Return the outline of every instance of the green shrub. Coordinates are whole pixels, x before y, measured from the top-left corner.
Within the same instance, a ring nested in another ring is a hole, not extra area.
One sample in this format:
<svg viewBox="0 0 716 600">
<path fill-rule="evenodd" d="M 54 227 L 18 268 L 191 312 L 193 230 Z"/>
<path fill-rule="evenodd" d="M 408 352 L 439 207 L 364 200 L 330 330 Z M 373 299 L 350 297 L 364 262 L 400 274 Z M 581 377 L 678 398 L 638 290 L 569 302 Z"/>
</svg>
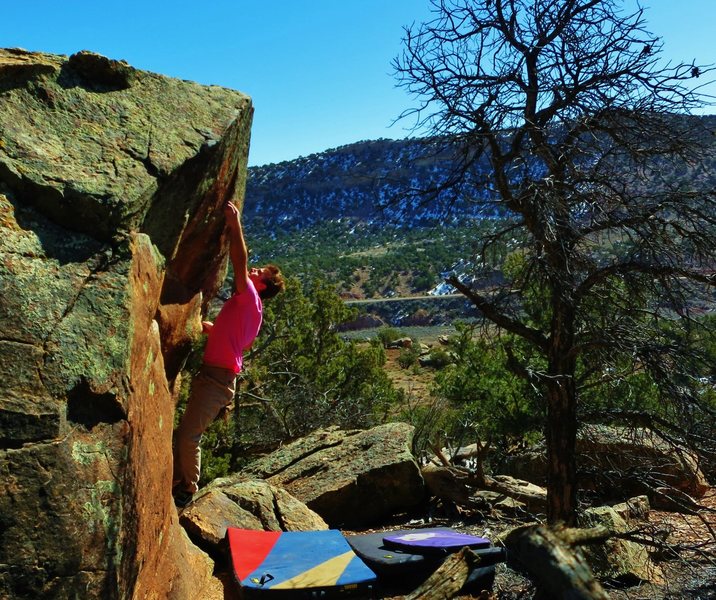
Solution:
<svg viewBox="0 0 716 600">
<path fill-rule="evenodd" d="M 400 394 L 393 386 L 384 369 L 385 353 L 380 345 L 361 346 L 355 342 L 342 339 L 338 333 L 339 325 L 354 318 L 355 314 L 326 283 L 315 281 L 305 292 L 297 279 L 288 279 L 286 291 L 265 307 L 266 323 L 245 373 L 246 393 L 259 400 L 264 408 L 264 429 L 262 436 L 267 440 L 281 441 L 294 438 L 317 428 L 335 424 L 350 428 L 371 426 L 382 421 Z"/>
<path fill-rule="evenodd" d="M 451 355 L 448 352 L 441 348 L 438 348 L 431 351 L 428 356 L 428 365 L 436 369 L 442 369 L 453 362 Z"/>
<path fill-rule="evenodd" d="M 413 347 L 407 348 L 403 348 L 400 353 L 397 359 L 398 364 L 401 368 L 406 369 L 417 363 L 419 355 L 419 351 L 414 343 Z"/>
<path fill-rule="evenodd" d="M 398 329 L 390 327 L 382 327 L 377 330 L 376 336 L 385 349 L 390 343 L 400 338 L 400 332 Z"/>
<path fill-rule="evenodd" d="M 473 338 L 473 329 L 468 326 L 458 326 L 458 335 L 452 340 L 451 347 L 454 354 L 454 363 L 436 374 L 434 393 L 438 397 L 446 400 L 458 413 L 454 421 L 454 426 L 449 435 L 454 439 L 465 437 L 491 442 L 502 449 L 534 439 L 542 430 L 543 414 L 538 395 L 529 383 L 506 369 L 506 356 L 504 346 L 512 341 L 509 337 L 492 342 Z M 523 355 L 524 361 L 529 362 L 529 355 Z M 519 352 L 520 348 L 512 348 L 513 353 Z"/>
</svg>

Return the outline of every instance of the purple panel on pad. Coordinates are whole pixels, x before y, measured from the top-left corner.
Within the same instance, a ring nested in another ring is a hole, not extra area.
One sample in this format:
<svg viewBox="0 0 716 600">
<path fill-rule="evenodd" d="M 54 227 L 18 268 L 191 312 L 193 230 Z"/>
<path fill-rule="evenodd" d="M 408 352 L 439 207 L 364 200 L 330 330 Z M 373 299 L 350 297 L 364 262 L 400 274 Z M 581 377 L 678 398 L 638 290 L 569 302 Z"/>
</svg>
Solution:
<svg viewBox="0 0 716 600">
<path fill-rule="evenodd" d="M 384 544 L 388 547 L 416 550 L 421 548 L 432 549 L 449 549 L 460 548 L 464 546 L 476 548 L 481 548 L 490 546 L 490 542 L 488 539 L 472 535 L 457 532 L 449 530 L 439 530 L 421 531 L 416 531 L 390 536 L 383 537 Z"/>
</svg>

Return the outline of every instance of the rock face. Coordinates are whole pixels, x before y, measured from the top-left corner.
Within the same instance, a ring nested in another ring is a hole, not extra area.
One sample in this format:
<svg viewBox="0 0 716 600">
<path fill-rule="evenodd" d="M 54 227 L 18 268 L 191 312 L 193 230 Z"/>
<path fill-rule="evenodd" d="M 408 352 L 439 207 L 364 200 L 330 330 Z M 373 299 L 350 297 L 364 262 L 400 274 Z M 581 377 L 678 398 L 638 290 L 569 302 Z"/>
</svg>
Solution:
<svg viewBox="0 0 716 600">
<path fill-rule="evenodd" d="M 426 492 L 419 468 L 410 450 L 413 427 L 403 423 L 390 423 L 367 430 L 345 431 L 333 428 L 317 431 L 251 464 L 238 475 L 237 479 L 259 478 L 285 490 L 321 516 L 331 527 L 367 525 L 398 512 L 413 508 L 424 500 Z"/>
<path fill-rule="evenodd" d="M 198 85 L 135 70 L 126 64 L 86 52 L 68 57 L 0 49 L 0 513 L 0 597 L 165 598 L 205 597 L 212 562 L 189 544 L 171 500 L 171 445 L 176 379 L 204 307 L 220 285 L 226 263 L 222 205 L 230 199 L 242 204 L 252 109 L 249 98 L 235 91 Z"/>
<path fill-rule="evenodd" d="M 190 506 L 183 510 L 180 519 L 181 523 L 200 547 L 207 548 L 212 554 L 220 552 L 220 544 L 225 539 L 227 526 L 267 531 L 300 531 L 323 530 L 329 528 L 322 518 L 284 490 L 270 485 L 264 481 L 249 481 L 234 483 L 215 480 L 209 488 L 193 501 Z"/>
</svg>

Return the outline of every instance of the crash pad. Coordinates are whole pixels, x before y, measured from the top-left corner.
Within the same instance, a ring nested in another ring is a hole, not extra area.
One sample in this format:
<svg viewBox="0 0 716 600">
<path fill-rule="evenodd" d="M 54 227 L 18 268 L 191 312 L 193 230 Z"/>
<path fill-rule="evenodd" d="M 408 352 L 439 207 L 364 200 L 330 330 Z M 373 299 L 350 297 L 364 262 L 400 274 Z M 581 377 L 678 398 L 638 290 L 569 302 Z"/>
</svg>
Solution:
<svg viewBox="0 0 716 600">
<path fill-rule="evenodd" d="M 227 533 L 230 555 L 236 580 L 244 596 L 279 597 L 342 596 L 369 592 L 375 585 L 376 575 L 355 553 L 340 531 L 333 530 L 295 532 L 275 532 L 248 530 L 229 527 Z"/>
<path fill-rule="evenodd" d="M 417 553 L 451 553 L 466 546 L 472 549 L 486 548 L 491 545 L 489 540 L 483 537 L 461 533 L 449 528 L 430 528 L 426 529 L 393 532 L 383 537 L 384 545 L 388 548 L 399 549 Z"/>
<path fill-rule="evenodd" d="M 346 539 L 357 555 L 377 574 L 381 581 L 408 587 L 413 587 L 421 583 L 440 567 L 449 553 L 426 553 L 387 547 L 384 541 L 387 534 L 383 532 L 366 534 L 350 535 Z M 468 589 L 491 589 L 494 580 L 496 563 L 505 561 L 505 549 L 490 546 L 471 549 L 481 558 L 481 566 L 472 571 L 465 586 Z M 412 533 L 416 530 L 392 531 L 391 536 Z M 429 528 L 421 531 L 444 531 L 448 528 Z"/>
</svg>

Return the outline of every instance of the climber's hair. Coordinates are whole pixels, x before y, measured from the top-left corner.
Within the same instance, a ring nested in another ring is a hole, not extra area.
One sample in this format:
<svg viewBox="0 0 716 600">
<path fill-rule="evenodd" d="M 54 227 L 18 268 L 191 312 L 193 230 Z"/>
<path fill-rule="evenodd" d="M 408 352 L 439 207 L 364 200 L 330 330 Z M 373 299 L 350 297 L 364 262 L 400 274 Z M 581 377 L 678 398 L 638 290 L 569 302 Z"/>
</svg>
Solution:
<svg viewBox="0 0 716 600">
<path fill-rule="evenodd" d="M 270 275 L 262 277 L 262 280 L 266 287 L 259 292 L 259 295 L 262 300 L 267 300 L 274 297 L 284 289 L 285 283 L 279 268 L 276 265 L 270 264 L 263 267 L 263 269 L 269 271 Z"/>
</svg>

